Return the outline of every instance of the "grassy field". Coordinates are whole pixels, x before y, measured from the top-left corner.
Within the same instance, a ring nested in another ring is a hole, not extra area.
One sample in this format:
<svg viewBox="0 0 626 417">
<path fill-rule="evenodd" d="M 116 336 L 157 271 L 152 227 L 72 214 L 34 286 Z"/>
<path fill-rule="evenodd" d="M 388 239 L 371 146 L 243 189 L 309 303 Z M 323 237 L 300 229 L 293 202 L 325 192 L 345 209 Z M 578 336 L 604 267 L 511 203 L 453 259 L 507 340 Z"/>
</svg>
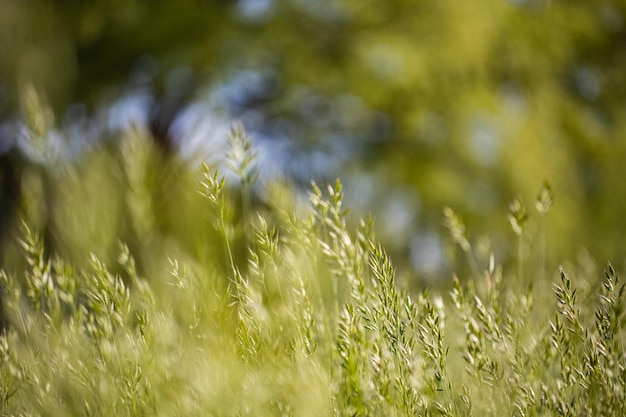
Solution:
<svg viewBox="0 0 626 417">
<path fill-rule="evenodd" d="M 519 258 L 509 272 L 491 255 L 486 263 L 477 259 L 462 221 L 451 209 L 445 209 L 446 227 L 471 266 L 472 275 L 455 277 L 449 291 L 439 288 L 413 293 L 401 282 L 389 256 L 375 238 L 371 219 L 350 219 L 344 206 L 341 182 L 325 187 L 312 186 L 308 203 L 302 203 L 286 185 L 267 184 L 268 202 L 262 209 L 253 204 L 254 157 L 245 138 L 233 132 L 229 182 L 218 170 L 203 166 L 201 182 L 191 191 L 201 190 L 204 210 L 188 220 L 205 240 L 202 258 L 164 238 L 161 247 L 119 244 L 115 263 L 93 253 L 79 261 L 48 253 L 33 225 L 23 222 L 19 236 L 23 262 L 0 273 L 5 329 L 0 338 L 0 402 L 3 415 L 93 416 L 267 416 L 621 416 L 626 398 L 626 357 L 624 353 L 624 287 L 611 264 L 603 271 L 592 261 L 567 264 L 553 274 L 544 267 L 542 256 Z M 129 227 L 154 240 L 156 226 L 142 210 L 151 191 L 146 181 L 129 188 L 136 214 Z M 520 200 L 511 204 L 511 224 L 521 246 L 528 214 Z M 553 194 L 546 184 L 536 202 L 540 217 L 549 211 Z"/>
</svg>

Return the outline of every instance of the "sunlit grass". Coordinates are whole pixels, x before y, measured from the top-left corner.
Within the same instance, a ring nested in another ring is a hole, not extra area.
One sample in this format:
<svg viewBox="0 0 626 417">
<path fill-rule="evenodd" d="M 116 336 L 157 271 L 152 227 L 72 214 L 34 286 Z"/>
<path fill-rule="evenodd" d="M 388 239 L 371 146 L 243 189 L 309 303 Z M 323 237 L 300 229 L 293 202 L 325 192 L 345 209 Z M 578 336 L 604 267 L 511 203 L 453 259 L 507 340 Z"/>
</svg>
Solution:
<svg viewBox="0 0 626 417">
<path fill-rule="evenodd" d="M 205 165 L 194 193 L 202 194 L 205 210 L 192 219 L 204 241 L 197 253 L 170 241 L 159 226 L 151 197 L 141 172 L 126 177 L 135 185 L 119 192 L 130 206 L 128 224 L 137 233 L 136 252 L 124 243 L 118 244 L 117 262 L 107 262 L 94 253 L 77 263 L 46 252 L 38 232 L 24 222 L 20 240 L 25 267 L 8 269 L 0 275 L 6 327 L 0 339 L 0 398 L 3 415 L 67 415 L 400 416 L 431 415 L 468 416 L 621 415 L 626 393 L 626 361 L 624 353 L 624 286 L 610 264 L 604 277 L 590 276 L 572 266 L 556 275 L 552 297 L 545 297 L 542 285 L 529 286 L 531 271 L 545 268 L 543 259 L 521 258 L 515 272 L 505 273 L 493 255 L 486 266 L 476 260 L 461 217 L 446 209 L 446 225 L 471 264 L 472 277 L 456 277 L 450 294 L 425 291 L 414 295 L 399 289 L 392 260 L 375 238 L 371 221 L 364 219 L 354 229 L 348 225 L 341 182 L 327 187 L 312 186 L 308 208 L 299 208 L 293 193 L 281 184 L 268 185 L 270 200 L 261 209 L 252 206 L 254 163 L 244 131 L 234 128 L 229 142 L 236 145 L 230 166 L 241 182 L 230 185 L 220 171 Z M 524 233 L 525 212 L 519 200 L 511 208 L 511 222 L 518 237 Z M 544 216 L 553 199 L 547 185 L 539 196 Z M 126 167 L 141 167 L 128 159 Z M 146 236 L 152 243 L 145 245 L 140 236 Z M 524 268 L 538 262 L 539 268 Z"/>
</svg>

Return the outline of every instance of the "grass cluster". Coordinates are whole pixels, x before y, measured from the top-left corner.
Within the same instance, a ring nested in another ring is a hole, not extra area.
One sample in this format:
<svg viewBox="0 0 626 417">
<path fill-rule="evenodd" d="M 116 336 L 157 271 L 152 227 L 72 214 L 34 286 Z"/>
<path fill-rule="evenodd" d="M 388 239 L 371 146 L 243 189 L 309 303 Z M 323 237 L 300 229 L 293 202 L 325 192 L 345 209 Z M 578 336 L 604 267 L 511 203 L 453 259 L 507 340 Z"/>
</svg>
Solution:
<svg viewBox="0 0 626 417">
<path fill-rule="evenodd" d="M 374 235 L 371 220 L 363 219 L 353 228 L 346 219 L 341 182 L 322 190 L 314 184 L 305 208 L 282 187 L 268 185 L 268 206 L 257 210 L 250 201 L 256 176 L 253 154 L 242 129 L 233 129 L 228 165 L 239 182 L 229 182 L 217 171 L 204 165 L 201 186 L 208 214 L 196 220 L 209 223 L 213 231 L 207 257 L 215 262 L 200 262 L 178 249 L 168 258 L 169 274 L 164 282 L 142 274 L 129 247 L 120 243 L 117 264 L 107 264 L 93 253 L 85 264 L 75 265 L 45 251 L 39 235 L 24 223 L 21 241 L 25 268 L 0 273 L 6 327 L 0 337 L 0 404 L 2 415 L 99 416 L 181 415 L 186 416 L 620 416 L 626 399 L 626 357 L 624 351 L 624 286 L 610 264 L 604 277 L 596 278 L 572 266 L 569 274 L 562 268 L 549 298 L 540 288 L 509 284 L 506 278 L 524 274 L 521 259 L 517 273 L 505 274 L 492 256 L 483 271 L 474 257 L 461 219 L 448 209 L 445 214 L 453 239 L 472 260 L 473 278 L 455 279 L 450 294 L 409 294 L 399 288 L 393 263 Z M 510 220 L 521 240 L 526 215 L 519 200 L 512 207 Z M 545 186 L 537 206 L 544 215 L 551 204 L 551 191 Z"/>
</svg>

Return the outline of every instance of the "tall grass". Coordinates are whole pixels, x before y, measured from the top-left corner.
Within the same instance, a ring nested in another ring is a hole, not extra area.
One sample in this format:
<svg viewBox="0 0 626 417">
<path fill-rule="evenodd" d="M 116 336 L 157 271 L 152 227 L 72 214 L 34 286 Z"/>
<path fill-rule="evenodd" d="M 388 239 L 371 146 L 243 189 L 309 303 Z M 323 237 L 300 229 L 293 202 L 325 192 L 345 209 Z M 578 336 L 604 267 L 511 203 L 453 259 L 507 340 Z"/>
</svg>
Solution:
<svg viewBox="0 0 626 417">
<path fill-rule="evenodd" d="M 169 269 L 167 278 L 149 275 L 164 264 L 161 254 L 141 249 L 141 269 L 130 247 L 120 242 L 116 264 L 107 263 L 93 252 L 85 262 L 69 262 L 45 251 L 39 234 L 24 222 L 20 242 L 25 267 L 0 272 L 6 326 L 0 338 L 0 404 L 3 415 L 69 415 L 334 416 L 620 416 L 626 397 L 626 357 L 624 353 L 624 286 L 611 264 L 603 277 L 589 276 L 571 267 L 555 276 L 552 298 L 545 302 L 539 286 L 510 285 L 509 278 L 529 276 L 525 263 L 545 261 L 520 257 L 517 272 L 506 273 L 493 256 L 483 270 L 478 264 L 461 218 L 447 209 L 446 224 L 470 261 L 474 276 L 455 278 L 450 293 L 408 293 L 400 289 L 392 261 L 374 236 L 372 222 L 366 218 L 349 228 L 340 181 L 323 189 L 313 183 L 308 206 L 302 209 L 291 190 L 280 184 L 268 185 L 267 204 L 262 208 L 253 208 L 254 158 L 244 132 L 238 127 L 231 132 L 231 171 L 240 181 L 231 185 L 220 171 L 204 165 L 198 190 L 204 197 L 206 212 L 192 221 L 212 227 L 204 249 L 210 253 L 201 259 L 181 248 L 174 248 L 165 263 Z M 519 239 L 527 216 L 519 199 L 512 207 L 511 222 Z M 133 190 L 133 205 L 150 210 L 146 194 Z M 544 186 L 541 214 L 545 217 L 553 197 Z M 135 215 L 145 234 L 152 222 Z"/>
</svg>

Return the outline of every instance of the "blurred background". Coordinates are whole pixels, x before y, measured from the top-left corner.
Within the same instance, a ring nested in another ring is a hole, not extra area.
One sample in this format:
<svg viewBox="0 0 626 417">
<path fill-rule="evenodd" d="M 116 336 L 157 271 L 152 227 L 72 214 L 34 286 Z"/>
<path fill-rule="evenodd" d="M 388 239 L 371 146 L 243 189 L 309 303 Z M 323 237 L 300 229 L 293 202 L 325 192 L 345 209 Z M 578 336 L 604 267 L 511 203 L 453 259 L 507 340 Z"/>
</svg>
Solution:
<svg viewBox="0 0 626 417">
<path fill-rule="evenodd" d="M 184 241 L 189 253 L 201 253 L 205 238 L 193 220 L 202 217 L 194 176 L 180 173 L 198 171 L 200 160 L 218 166 L 225 156 L 224 138 L 235 120 L 242 121 L 258 155 L 258 205 L 268 204 L 262 186 L 273 181 L 289 181 L 305 192 L 313 179 L 320 185 L 340 177 L 355 218 L 372 212 L 378 235 L 398 265 L 421 282 L 431 283 L 469 265 L 449 240 L 442 211 L 449 206 L 463 218 L 481 266 L 492 249 L 501 262 L 539 252 L 553 270 L 560 261 L 590 254 L 602 264 L 609 260 L 622 267 L 625 252 L 626 214 L 626 3 L 622 0 L 412 0 L 179 0 L 102 0 L 94 3 L 74 0 L 0 0 L 0 236 L 5 264 L 9 262 L 20 216 L 40 229 L 50 250 L 70 256 L 90 250 L 115 254 L 119 237 L 148 252 Z M 510 202 L 519 194 L 530 217 L 520 253 L 507 218 Z M 544 181 L 549 181 L 555 196 L 555 206 L 543 220 L 533 204 Z"/>
</svg>

